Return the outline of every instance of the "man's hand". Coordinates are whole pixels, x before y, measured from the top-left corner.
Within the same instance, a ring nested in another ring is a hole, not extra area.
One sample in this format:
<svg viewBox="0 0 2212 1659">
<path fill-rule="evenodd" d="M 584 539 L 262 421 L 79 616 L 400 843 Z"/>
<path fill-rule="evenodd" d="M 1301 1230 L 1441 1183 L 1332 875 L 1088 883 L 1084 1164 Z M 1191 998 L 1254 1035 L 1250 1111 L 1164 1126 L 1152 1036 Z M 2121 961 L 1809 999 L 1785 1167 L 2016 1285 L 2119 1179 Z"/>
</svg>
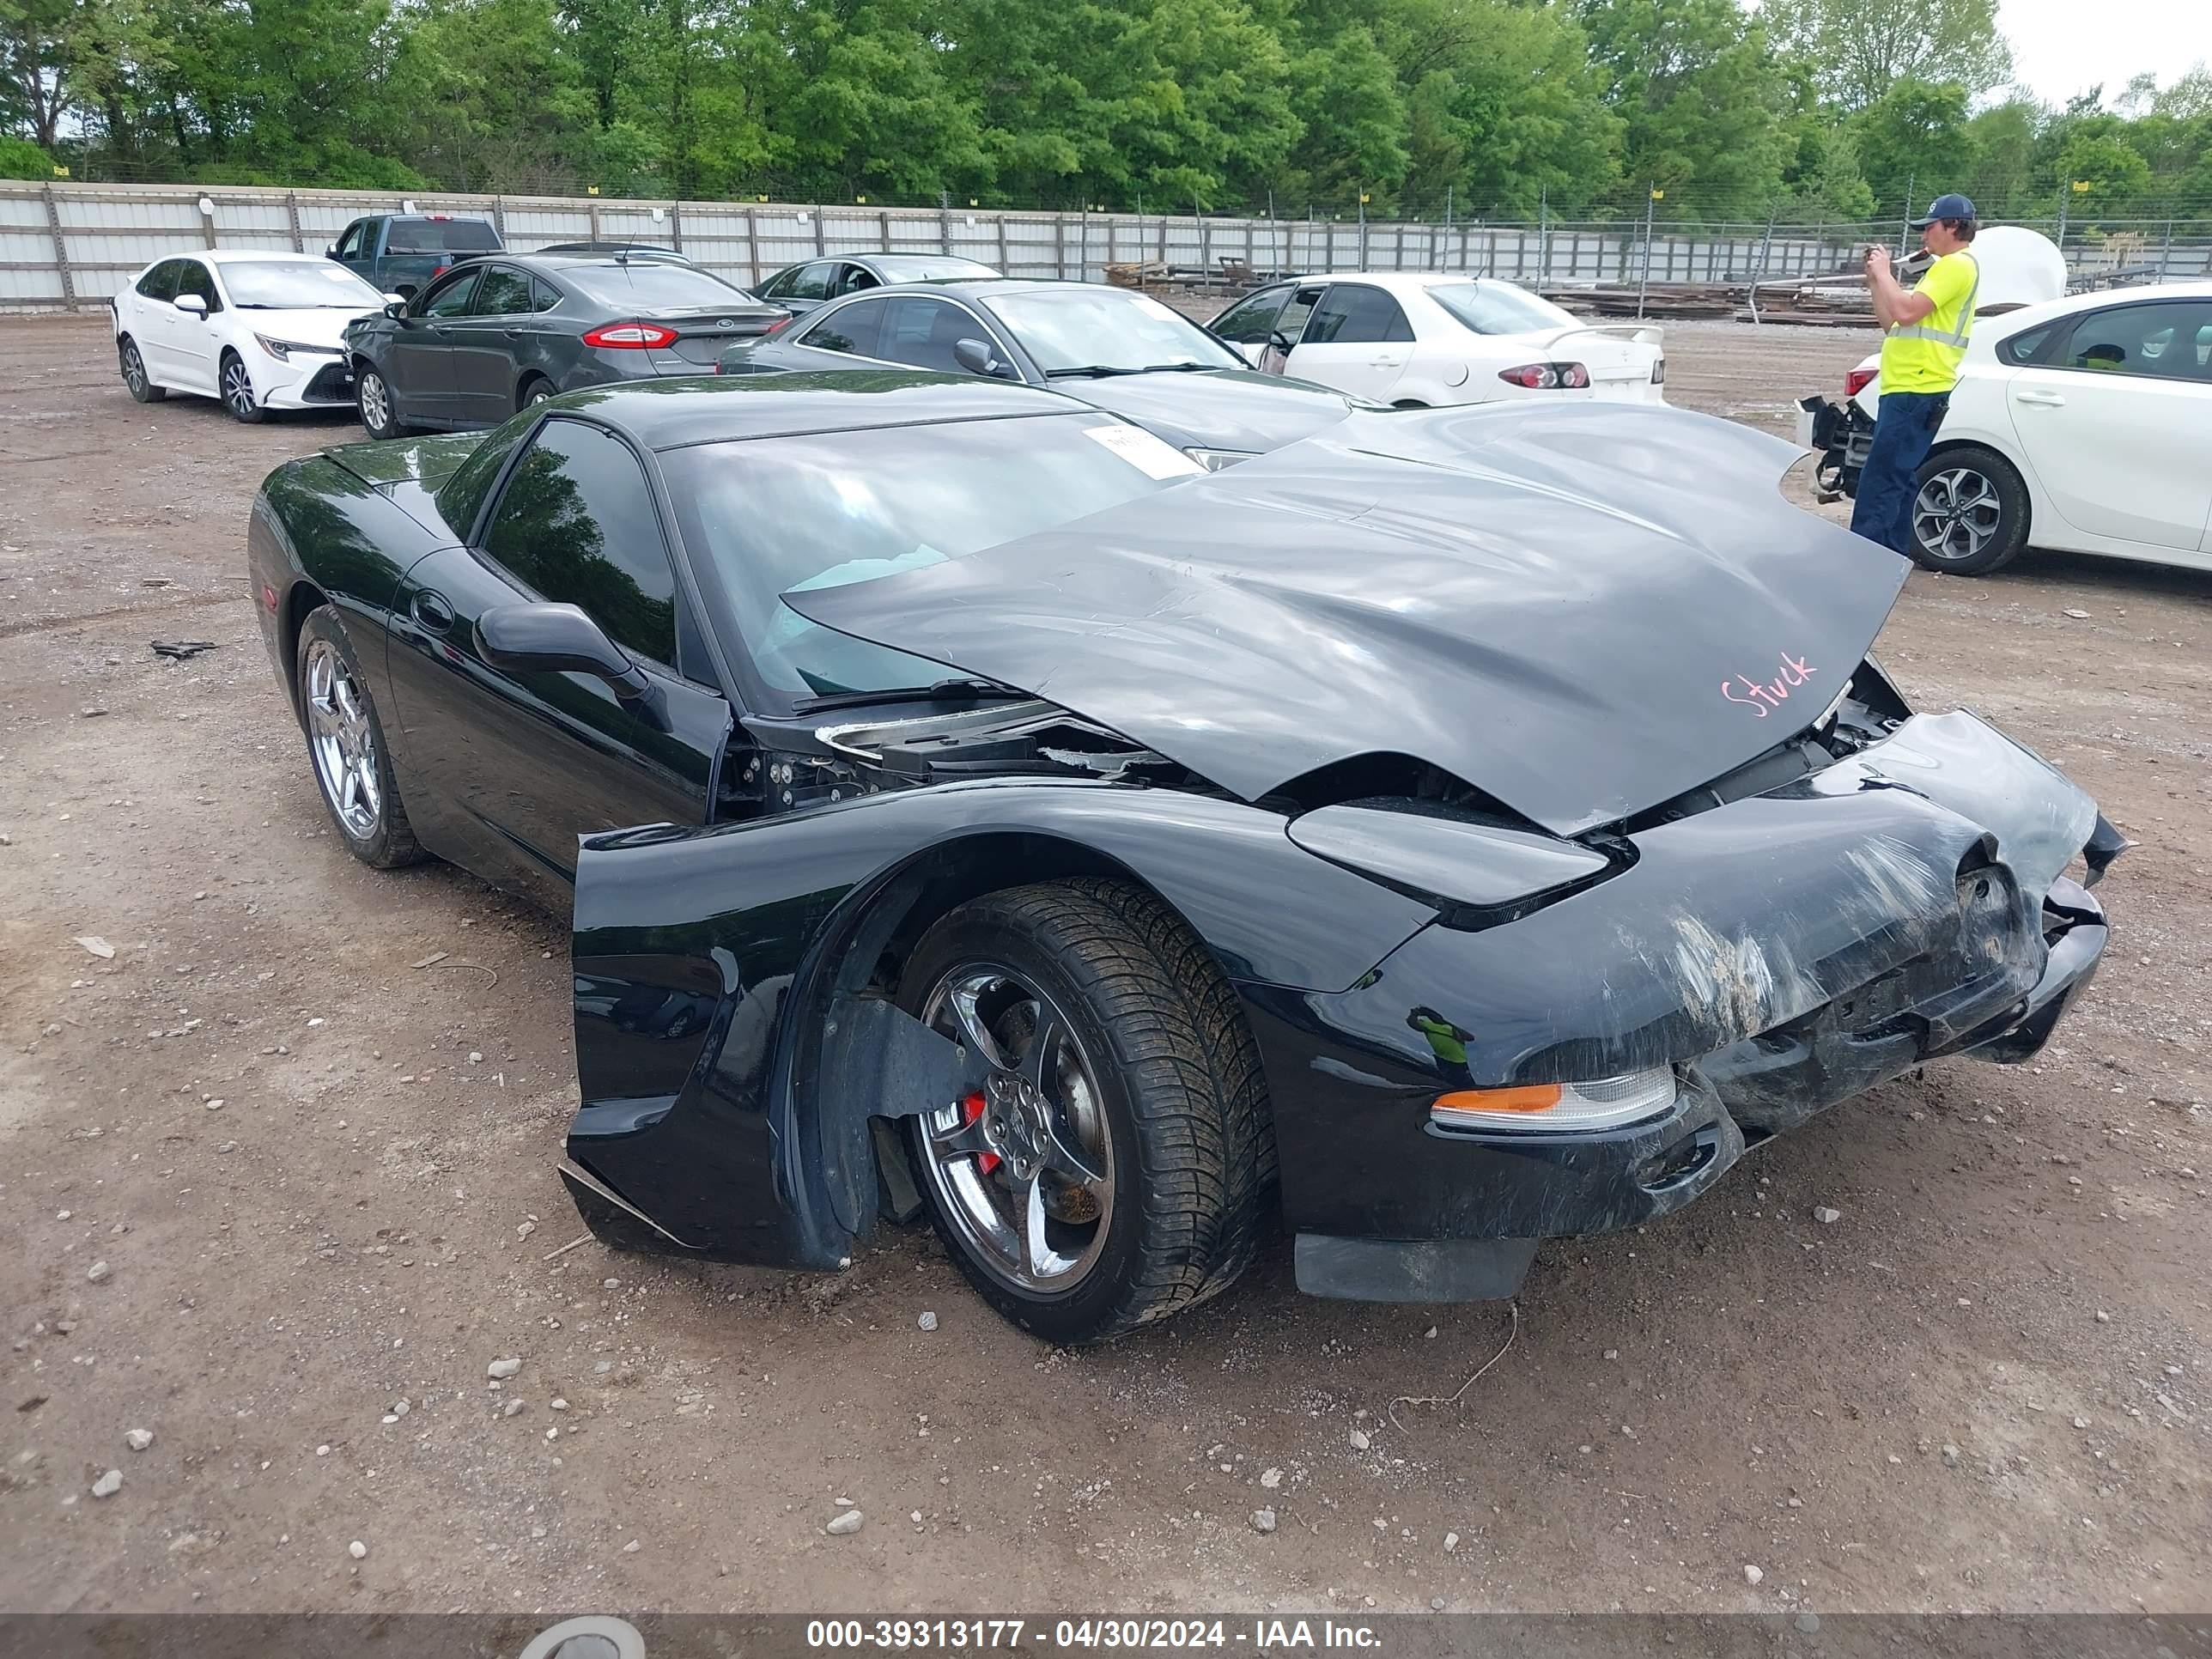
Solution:
<svg viewBox="0 0 2212 1659">
<path fill-rule="evenodd" d="M 1878 280 L 1892 279 L 1893 276 L 1891 255 L 1888 249 L 1882 246 L 1869 246 L 1864 261 L 1869 276 Z"/>
</svg>

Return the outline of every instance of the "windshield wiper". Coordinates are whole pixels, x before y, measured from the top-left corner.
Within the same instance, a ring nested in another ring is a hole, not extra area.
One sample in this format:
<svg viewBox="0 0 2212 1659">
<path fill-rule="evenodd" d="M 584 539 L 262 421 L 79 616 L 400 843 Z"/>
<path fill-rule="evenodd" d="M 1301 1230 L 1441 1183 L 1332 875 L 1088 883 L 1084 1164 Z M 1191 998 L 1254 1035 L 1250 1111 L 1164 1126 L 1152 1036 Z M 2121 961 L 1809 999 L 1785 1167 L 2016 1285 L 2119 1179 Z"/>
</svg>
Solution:
<svg viewBox="0 0 2212 1659">
<path fill-rule="evenodd" d="M 1142 368 L 1093 364 L 1090 365 L 1051 368 L 1045 370 L 1047 379 L 1075 376 L 1085 376 L 1101 378 L 1133 374 L 1146 372 Z"/>
<path fill-rule="evenodd" d="M 875 703 L 934 701 L 972 702 L 1028 699 L 1032 694 L 993 682 L 971 678 L 956 678 L 939 681 L 928 685 L 891 688 L 880 690 L 842 692 L 799 699 L 793 704 L 793 714 L 802 714 Z"/>
<path fill-rule="evenodd" d="M 1134 372 L 1147 373 L 1172 372 L 1189 373 L 1214 372 L 1232 367 L 1231 365 L 1194 362 L 1178 362 L 1147 365 L 1143 369 Z"/>
</svg>

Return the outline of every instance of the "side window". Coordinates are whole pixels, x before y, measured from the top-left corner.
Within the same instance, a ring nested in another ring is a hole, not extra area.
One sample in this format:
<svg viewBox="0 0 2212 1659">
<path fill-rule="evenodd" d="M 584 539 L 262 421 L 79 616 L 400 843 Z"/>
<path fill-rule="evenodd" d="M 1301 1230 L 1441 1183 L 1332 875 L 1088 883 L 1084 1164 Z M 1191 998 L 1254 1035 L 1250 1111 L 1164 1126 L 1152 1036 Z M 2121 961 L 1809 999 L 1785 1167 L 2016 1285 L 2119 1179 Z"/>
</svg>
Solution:
<svg viewBox="0 0 2212 1659">
<path fill-rule="evenodd" d="M 1412 331 L 1397 301 L 1384 290 L 1363 284 L 1334 284 L 1316 310 L 1306 333 L 1307 343 L 1364 343 L 1412 340 Z"/>
<path fill-rule="evenodd" d="M 822 300 L 828 297 L 830 281 L 836 266 L 829 262 L 817 261 L 802 265 L 791 271 L 778 292 L 780 296 L 807 300 Z"/>
<path fill-rule="evenodd" d="M 430 289 L 425 296 L 417 296 L 423 300 L 418 315 L 443 318 L 465 314 L 481 272 L 471 269 L 450 280 L 444 286 Z"/>
<path fill-rule="evenodd" d="M 760 297 L 771 299 L 783 296 L 789 294 L 797 273 L 797 268 L 792 268 L 775 273 L 758 287 L 757 291 Z"/>
<path fill-rule="evenodd" d="M 1254 295 L 1224 313 L 1211 325 L 1212 331 L 1220 337 L 1241 344 L 1259 344 L 1266 343 L 1282 313 L 1291 292 L 1288 287 L 1278 287 Z"/>
<path fill-rule="evenodd" d="M 673 666 L 677 658 L 674 577 L 641 465 L 628 447 L 602 429 L 572 420 L 555 419 L 545 422 L 529 451 L 511 473 L 484 537 L 485 552 L 545 599 L 579 605 L 623 647 L 660 665 Z"/>
<path fill-rule="evenodd" d="M 335 257 L 341 261 L 356 260 L 363 256 L 365 238 L 370 222 L 357 221 L 348 227 L 336 245 Z"/>
<path fill-rule="evenodd" d="M 2001 359 L 2017 365 L 2026 365 L 2034 362 L 2051 339 L 2057 325 L 2050 324 L 2022 332 L 1999 342 L 1996 350 Z"/>
<path fill-rule="evenodd" d="M 876 356 L 919 368 L 956 374 L 965 373 L 954 354 L 955 344 L 964 337 L 990 340 L 989 331 L 963 308 L 946 301 L 925 296 L 902 295 L 885 297 L 883 325 Z"/>
<path fill-rule="evenodd" d="M 561 291 L 542 278 L 533 278 L 532 284 L 532 297 L 529 309 L 533 313 L 544 313 L 555 309 L 562 301 Z"/>
<path fill-rule="evenodd" d="M 834 293 L 839 296 L 882 286 L 876 276 L 858 264 L 848 263 L 840 264 Z"/>
<path fill-rule="evenodd" d="M 2212 301 L 2119 305 L 2079 319 L 2059 357 L 2059 366 L 2073 369 L 2203 381 L 2212 379 L 2199 349 L 2199 340 L 2212 320 Z"/>
<path fill-rule="evenodd" d="M 526 274 L 508 266 L 494 266 L 483 272 L 471 310 L 477 316 L 507 316 L 531 312 L 531 280 Z"/>
<path fill-rule="evenodd" d="M 880 342 L 886 302 L 882 300 L 862 300 L 838 307 L 805 332 L 798 343 L 818 349 L 869 357 L 881 356 Z"/>
<path fill-rule="evenodd" d="M 1275 329 L 1295 345 L 1301 342 L 1311 315 L 1323 291 L 1316 287 L 1297 289 L 1285 306 L 1275 325 Z"/>
<path fill-rule="evenodd" d="M 173 299 L 176 293 L 176 284 L 181 270 L 181 261 L 172 259 L 157 263 L 143 276 L 137 285 L 137 293 L 148 299 L 165 302 Z"/>
<path fill-rule="evenodd" d="M 205 302 L 209 314 L 214 314 L 222 309 L 211 272 L 203 262 L 196 259 L 179 260 L 179 272 L 176 290 L 177 295 L 197 295 Z"/>
</svg>

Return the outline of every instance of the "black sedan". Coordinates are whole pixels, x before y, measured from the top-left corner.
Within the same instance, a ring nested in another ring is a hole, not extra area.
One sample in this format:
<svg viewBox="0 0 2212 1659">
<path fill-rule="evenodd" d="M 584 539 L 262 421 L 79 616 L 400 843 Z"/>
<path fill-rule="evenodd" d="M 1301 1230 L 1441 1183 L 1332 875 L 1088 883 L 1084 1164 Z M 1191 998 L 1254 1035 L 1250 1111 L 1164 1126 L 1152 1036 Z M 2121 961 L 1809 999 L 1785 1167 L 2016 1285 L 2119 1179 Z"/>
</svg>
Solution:
<svg viewBox="0 0 2212 1659">
<path fill-rule="evenodd" d="M 890 253 L 822 257 L 787 266 L 758 285 L 760 294 L 798 314 L 805 313 L 836 298 L 878 287 L 928 281 L 991 277 L 1000 274 L 990 266 L 973 259 L 949 254 Z"/>
<path fill-rule="evenodd" d="M 622 381 L 710 373 L 720 350 L 730 341 L 760 336 L 787 317 L 786 312 L 687 264 L 620 253 L 484 257 L 459 264 L 410 298 L 348 326 L 362 422 L 372 438 L 388 438 L 421 428 L 458 430 L 497 425 L 522 407 L 566 391 Z"/>
<path fill-rule="evenodd" d="M 723 374 L 828 370 L 867 364 L 975 374 L 1053 388 L 1138 422 L 1214 471 L 1333 426 L 1355 407 L 1381 407 L 1310 382 L 1254 372 L 1233 349 L 1149 295 L 1097 284 L 994 278 L 940 282 L 854 295 L 725 349 L 717 366 Z"/>
<path fill-rule="evenodd" d="M 1212 476 L 1158 438 L 1048 392 L 890 372 L 686 380 L 575 394 L 520 415 L 488 438 L 342 448 L 278 469 L 256 502 L 248 553 L 269 649 L 334 823 L 357 857 L 386 867 L 434 854 L 572 912 L 580 1106 L 562 1174 L 591 1228 L 610 1243 L 681 1255 L 829 1270 L 850 1263 L 882 1218 L 927 1210 L 976 1289 L 1006 1316 L 1057 1342 L 1107 1338 L 1214 1295 L 1245 1267 L 1271 1212 L 1288 1222 L 1300 1285 L 1328 1296 L 1433 1300 L 1510 1294 L 1542 1238 L 1644 1224 L 1713 1190 L 1750 1145 L 1940 1055 L 2016 1061 L 2036 1052 L 2105 948 L 2105 915 L 2085 888 L 2124 844 L 2073 783 L 1969 714 L 1916 714 L 1867 652 L 1903 583 L 1905 561 L 1780 500 L 1790 445 L 1676 410 L 1593 404 L 1374 414 Z"/>
</svg>

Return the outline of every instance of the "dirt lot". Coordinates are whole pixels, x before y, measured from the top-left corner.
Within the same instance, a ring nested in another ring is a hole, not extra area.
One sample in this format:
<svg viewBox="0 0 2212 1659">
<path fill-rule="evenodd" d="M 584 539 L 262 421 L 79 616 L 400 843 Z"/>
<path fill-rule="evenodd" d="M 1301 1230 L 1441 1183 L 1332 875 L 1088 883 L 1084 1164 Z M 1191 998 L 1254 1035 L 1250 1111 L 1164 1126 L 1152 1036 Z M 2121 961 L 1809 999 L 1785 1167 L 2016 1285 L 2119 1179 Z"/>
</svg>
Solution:
<svg viewBox="0 0 2212 1659">
<path fill-rule="evenodd" d="M 1881 649 L 1925 707 L 1974 706 L 2066 766 L 2140 843 L 2101 890 L 2122 930 L 2100 981 L 2038 1065 L 1942 1066 L 1838 1110 L 1745 1164 L 1711 1199 L 1650 1231 L 1545 1250 L 1520 1302 L 1514 1347 L 1455 1407 L 1398 1407 L 1395 1396 L 1449 1395 L 1508 1338 L 1504 1306 L 1399 1310 L 1301 1298 L 1282 1247 L 1222 1303 L 1109 1352 L 1050 1352 L 987 1316 L 925 1234 L 896 1232 L 835 1282 L 659 1263 L 566 1244 L 582 1231 L 552 1172 L 572 1096 L 565 931 L 448 867 L 380 876 L 355 864 L 326 824 L 241 581 L 245 516 L 257 480 L 282 459 L 359 434 L 334 416 L 239 428 L 208 402 L 131 403 L 99 320 L 0 322 L 0 1297 L 8 1341 L 0 1479 L 0 1606 L 9 1609 L 927 1609 L 1241 1607 L 2201 1610 L 2212 1604 L 2212 1020 L 2203 994 L 2212 943 L 2212 578 L 2038 556 L 1996 580 L 1912 580 Z M 1698 325 L 1668 331 L 1675 400 L 1779 428 L 1800 390 L 1836 383 L 1864 337 Z M 148 642 L 182 635 L 218 648 L 172 666 Z M 842 1498 L 866 1512 L 857 1536 L 823 1534 Z"/>
</svg>

